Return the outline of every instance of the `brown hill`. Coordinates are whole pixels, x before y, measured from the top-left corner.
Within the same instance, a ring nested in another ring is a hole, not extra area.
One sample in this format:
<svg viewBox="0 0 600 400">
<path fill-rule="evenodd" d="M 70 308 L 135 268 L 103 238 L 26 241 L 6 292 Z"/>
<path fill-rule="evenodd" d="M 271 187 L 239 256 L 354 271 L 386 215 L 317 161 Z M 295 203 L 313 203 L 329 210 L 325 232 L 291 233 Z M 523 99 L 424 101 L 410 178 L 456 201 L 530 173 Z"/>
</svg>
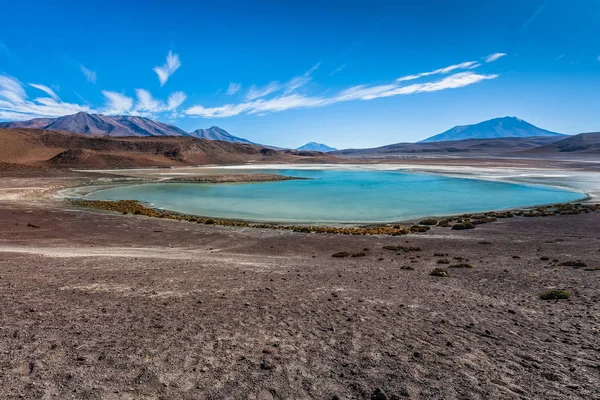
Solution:
<svg viewBox="0 0 600 400">
<path fill-rule="evenodd" d="M 600 132 L 594 132 L 590 133 L 584 133 L 572 136 L 553 143 L 520 152 L 521 154 L 542 155 L 553 155 L 562 154 L 566 155 L 575 153 L 585 155 L 600 155 Z"/>
<path fill-rule="evenodd" d="M 53 167 L 98 168 L 164 166 L 218 164 L 233 164 L 251 162 L 331 162 L 335 158 L 318 152 L 278 151 L 260 146 L 240 143 L 234 143 L 185 137 L 105 137 L 89 136 L 64 132 L 33 129 L 0 129 L 0 162 Z"/>
</svg>

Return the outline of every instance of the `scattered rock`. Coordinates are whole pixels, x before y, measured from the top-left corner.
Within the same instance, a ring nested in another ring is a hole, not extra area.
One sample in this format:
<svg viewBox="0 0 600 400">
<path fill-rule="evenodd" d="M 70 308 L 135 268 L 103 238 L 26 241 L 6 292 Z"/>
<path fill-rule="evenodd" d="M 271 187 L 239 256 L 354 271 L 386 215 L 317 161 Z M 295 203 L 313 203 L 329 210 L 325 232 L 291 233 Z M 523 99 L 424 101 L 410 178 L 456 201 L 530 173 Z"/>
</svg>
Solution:
<svg viewBox="0 0 600 400">
<path fill-rule="evenodd" d="M 263 370 L 272 370 L 274 369 L 274 365 L 269 361 L 265 359 L 263 359 L 260 364 L 260 368 Z"/>
<path fill-rule="evenodd" d="M 376 388 L 374 392 L 373 392 L 371 396 L 371 400 L 386 400 L 390 399 L 388 397 L 382 389 L 378 388 Z"/>
<path fill-rule="evenodd" d="M 340 252 L 332 254 L 332 257 L 338 258 L 342 258 L 351 257 L 352 255 L 351 253 L 347 252 Z"/>
<path fill-rule="evenodd" d="M 433 276 L 442 277 L 449 277 L 449 275 L 447 271 L 445 269 L 441 268 L 435 268 L 435 269 L 431 271 L 429 275 Z"/>
<path fill-rule="evenodd" d="M 568 261 L 566 261 L 559 264 L 561 266 L 568 266 L 576 268 L 584 267 L 588 267 L 586 263 L 579 260 L 574 261 L 572 260 Z"/>
</svg>

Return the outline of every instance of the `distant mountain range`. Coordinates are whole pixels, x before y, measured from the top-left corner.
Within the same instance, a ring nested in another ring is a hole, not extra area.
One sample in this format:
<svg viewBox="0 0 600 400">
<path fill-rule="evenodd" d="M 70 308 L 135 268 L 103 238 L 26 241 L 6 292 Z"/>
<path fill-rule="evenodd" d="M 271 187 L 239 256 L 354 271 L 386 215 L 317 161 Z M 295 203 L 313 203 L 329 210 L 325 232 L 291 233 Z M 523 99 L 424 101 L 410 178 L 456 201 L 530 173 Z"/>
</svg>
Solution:
<svg viewBox="0 0 600 400">
<path fill-rule="evenodd" d="M 172 125 L 151 120 L 152 119 L 134 116 L 108 116 L 100 114 L 90 114 L 83 112 L 78 113 L 57 118 L 40 118 L 27 121 L 12 122 L 0 123 L 0 128 L 30 128 L 48 130 L 60 130 L 75 133 L 93 135 L 101 135 L 121 137 L 124 136 L 188 136 L 188 133 Z"/>
<path fill-rule="evenodd" d="M 231 135 L 227 131 L 215 126 L 208 129 L 201 129 L 191 132 L 187 132 L 173 125 L 168 124 L 137 116 L 110 116 L 99 114 L 90 114 L 83 112 L 56 118 L 40 118 L 24 121 L 0 123 L 0 128 L 24 128 L 50 130 L 58 130 L 89 135 L 121 137 L 128 136 L 146 137 L 161 136 L 183 136 L 201 138 L 211 140 L 220 140 L 235 143 L 255 144 L 249 140 Z"/>
<path fill-rule="evenodd" d="M 302 146 L 297 148 L 296 150 L 305 151 L 312 151 L 327 152 L 336 151 L 337 149 L 326 145 L 321 143 L 313 142 L 309 142 Z"/>
<path fill-rule="evenodd" d="M 212 127 L 207 129 L 198 129 L 188 134 L 190 136 L 210 140 L 219 140 L 234 143 L 256 144 L 246 139 L 234 136 L 229 133 L 223 129 L 216 126 Z"/>
<path fill-rule="evenodd" d="M 455 141 L 469 139 L 485 139 L 508 138 L 518 138 L 548 136 L 563 137 L 567 135 L 549 131 L 535 126 L 525 121 L 515 117 L 504 117 L 502 118 L 497 118 L 485 121 L 472 125 L 457 126 L 449 130 L 421 141 L 420 143 L 427 143 L 449 141 Z"/>
<path fill-rule="evenodd" d="M 458 126 L 417 143 L 399 143 L 372 149 L 350 149 L 339 151 L 322 143 L 310 142 L 298 148 L 298 151 L 332 152 L 337 155 L 346 156 L 394 156 L 404 154 L 427 153 L 467 153 L 472 154 L 517 152 L 531 149 L 541 146 L 548 146 L 568 136 L 542 129 L 515 117 L 504 117 L 481 122 L 473 125 Z M 111 116 L 81 112 L 76 114 L 55 118 L 38 118 L 26 121 L 0 123 L 0 128 L 23 128 L 62 131 L 87 135 L 120 137 L 131 136 L 143 137 L 176 136 L 189 137 L 243 144 L 256 144 L 246 139 L 235 136 L 216 126 L 206 129 L 198 129 L 192 132 L 187 132 L 173 125 L 137 116 Z M 566 146 L 584 146 L 574 138 L 570 144 L 562 144 Z M 596 144 L 592 144 L 592 151 L 596 151 Z M 568 150 L 554 149 L 562 153 Z M 281 150 L 274 147 L 266 146 L 276 150 Z M 587 146 L 590 140 L 584 140 Z"/>
<path fill-rule="evenodd" d="M 450 141 L 434 142 L 404 143 L 399 143 L 375 148 L 365 149 L 349 149 L 332 152 L 331 155 L 346 157 L 377 158 L 411 156 L 428 157 L 475 157 L 485 155 L 502 155 L 511 152 L 517 152 L 547 145 L 561 140 L 563 137 L 547 136 L 536 136 L 538 137 L 514 138 L 470 139 Z"/>
</svg>

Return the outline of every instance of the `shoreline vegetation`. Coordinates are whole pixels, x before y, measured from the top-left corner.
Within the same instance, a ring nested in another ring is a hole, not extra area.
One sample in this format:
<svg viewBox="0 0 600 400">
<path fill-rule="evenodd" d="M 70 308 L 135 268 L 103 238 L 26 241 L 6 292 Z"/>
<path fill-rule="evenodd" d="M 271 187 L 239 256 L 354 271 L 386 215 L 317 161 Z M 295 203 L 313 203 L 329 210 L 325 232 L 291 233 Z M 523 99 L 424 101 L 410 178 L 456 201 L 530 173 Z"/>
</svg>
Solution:
<svg viewBox="0 0 600 400">
<path fill-rule="evenodd" d="M 286 176 L 278 174 L 269 174 L 259 173 L 257 174 L 237 174 L 215 175 L 196 176 L 184 177 L 173 177 L 158 181 L 155 183 L 208 183 L 212 184 L 227 183 L 249 183 L 270 182 L 294 180 L 308 180 L 311 178 Z"/>
<path fill-rule="evenodd" d="M 424 233 L 430 230 L 432 226 L 436 226 L 458 230 L 465 230 L 474 229 L 478 225 L 494 222 L 500 219 L 518 217 L 546 217 L 560 215 L 574 215 L 600 211 L 600 204 L 563 203 L 498 212 L 491 211 L 482 213 L 464 214 L 438 219 L 430 218 L 422 220 L 414 224 L 383 224 L 371 226 L 340 227 L 321 225 L 297 225 L 251 222 L 240 220 L 220 219 L 187 214 L 150 207 L 135 200 L 126 200 L 110 201 L 75 199 L 66 199 L 72 205 L 78 207 L 129 214 L 168 219 L 210 225 L 285 230 L 304 233 L 325 233 L 355 235 L 385 235 L 398 236 L 413 233 Z"/>
</svg>

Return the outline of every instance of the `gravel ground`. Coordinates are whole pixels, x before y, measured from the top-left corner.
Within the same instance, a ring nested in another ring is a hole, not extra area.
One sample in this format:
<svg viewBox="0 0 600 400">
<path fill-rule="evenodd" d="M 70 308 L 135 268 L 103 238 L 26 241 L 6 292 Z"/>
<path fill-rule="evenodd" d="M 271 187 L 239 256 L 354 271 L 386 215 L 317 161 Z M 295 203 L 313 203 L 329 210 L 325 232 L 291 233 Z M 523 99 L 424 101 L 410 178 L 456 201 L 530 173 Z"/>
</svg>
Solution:
<svg viewBox="0 0 600 400">
<path fill-rule="evenodd" d="M 427 234 L 397 237 L 306 234 L 280 231 L 209 226 L 137 216 L 75 210 L 58 201 L 19 201 L 7 196 L 0 207 L 0 397 L 35 399 L 480 399 L 600 399 L 600 272 L 557 264 L 578 259 L 591 268 L 600 266 L 600 213 L 540 218 L 511 218 L 464 231 L 435 228 Z M 569 300 L 541 301 L 538 294 L 551 288 L 567 289 L 572 295 Z M 382 248 L 390 245 L 418 247 L 420 251 L 390 251 Z M 331 254 L 341 252 L 366 253 L 363 257 L 335 258 Z M 450 277 L 429 276 L 436 267 L 446 268 Z M 447 268 L 459 263 L 469 263 L 473 268 Z M 30 185 L 35 193 L 40 182 Z"/>
</svg>

